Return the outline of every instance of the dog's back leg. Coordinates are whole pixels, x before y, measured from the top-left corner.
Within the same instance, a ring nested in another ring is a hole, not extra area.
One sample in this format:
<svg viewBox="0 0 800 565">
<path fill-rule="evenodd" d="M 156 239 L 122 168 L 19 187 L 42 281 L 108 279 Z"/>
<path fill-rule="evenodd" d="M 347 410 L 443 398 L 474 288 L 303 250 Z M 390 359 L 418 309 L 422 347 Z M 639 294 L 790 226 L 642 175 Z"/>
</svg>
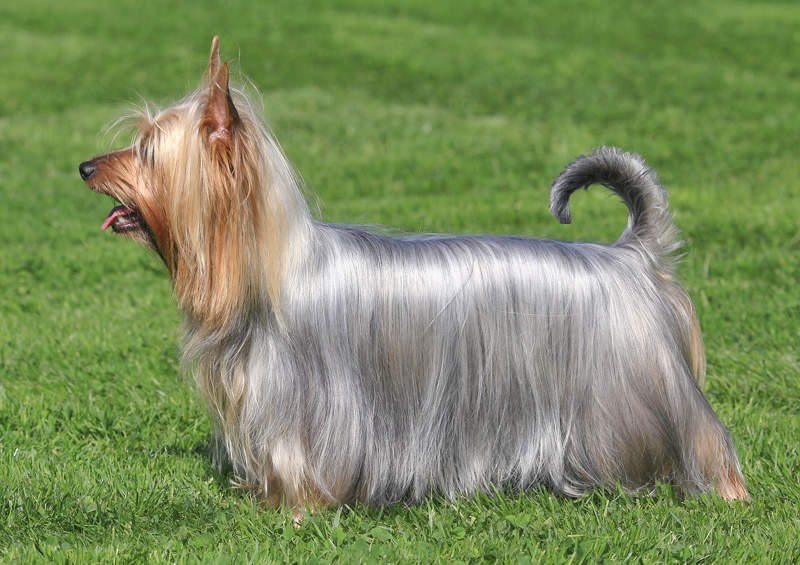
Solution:
<svg viewBox="0 0 800 565">
<path fill-rule="evenodd" d="M 693 435 L 691 443 L 692 452 L 691 456 L 697 468 L 687 470 L 698 473 L 707 490 L 712 486 L 720 497 L 726 500 L 737 500 L 749 502 L 750 497 L 743 478 L 738 458 L 732 441 L 728 432 L 713 413 L 710 407 L 706 407 L 703 411 L 703 418 L 698 421 L 695 429 L 691 431 Z M 707 404 L 703 397 L 702 402 Z"/>
</svg>

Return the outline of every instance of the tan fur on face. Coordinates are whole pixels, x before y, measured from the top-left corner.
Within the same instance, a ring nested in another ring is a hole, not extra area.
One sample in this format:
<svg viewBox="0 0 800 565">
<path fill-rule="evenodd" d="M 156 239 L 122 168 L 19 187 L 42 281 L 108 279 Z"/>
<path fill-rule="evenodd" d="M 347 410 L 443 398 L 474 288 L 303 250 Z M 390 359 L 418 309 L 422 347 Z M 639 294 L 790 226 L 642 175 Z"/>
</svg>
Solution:
<svg viewBox="0 0 800 565">
<path fill-rule="evenodd" d="M 285 271 L 287 215 L 304 216 L 304 204 L 298 188 L 272 190 L 272 184 L 293 185 L 297 183 L 292 170 L 246 97 L 240 97 L 228 88 L 228 66 L 220 61 L 214 46 L 206 75 L 208 82 L 181 102 L 154 115 L 146 111 L 138 113 L 138 136 L 130 147 L 96 158 L 98 173 L 90 180 L 94 188 L 136 208 L 149 227 L 155 242 L 137 232 L 133 237 L 145 245 L 154 245 L 164 260 L 173 279 L 179 306 L 207 332 L 227 328 L 235 316 L 258 301 L 265 292 L 275 312 L 279 312 L 280 289 Z"/>
<path fill-rule="evenodd" d="M 138 158 L 136 148 L 132 146 L 125 149 L 115 151 L 96 158 L 93 161 L 98 170 L 91 178 L 90 185 L 95 191 L 107 194 L 124 205 L 135 206 L 155 237 L 159 240 L 165 236 L 166 231 L 164 210 L 158 203 L 152 186 L 142 174 L 141 162 Z M 148 247 L 158 247 L 146 234 L 140 231 L 122 234 Z"/>
</svg>

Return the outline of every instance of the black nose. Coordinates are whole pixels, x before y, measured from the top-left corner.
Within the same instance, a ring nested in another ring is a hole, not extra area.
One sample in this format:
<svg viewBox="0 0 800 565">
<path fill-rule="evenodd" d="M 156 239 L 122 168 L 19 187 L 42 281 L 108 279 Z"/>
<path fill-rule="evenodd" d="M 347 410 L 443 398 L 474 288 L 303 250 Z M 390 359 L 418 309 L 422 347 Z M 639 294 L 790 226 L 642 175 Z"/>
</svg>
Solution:
<svg viewBox="0 0 800 565">
<path fill-rule="evenodd" d="M 97 168 L 91 161 L 80 163 L 79 168 L 79 172 L 83 180 L 87 180 L 90 177 L 96 172 Z"/>
</svg>

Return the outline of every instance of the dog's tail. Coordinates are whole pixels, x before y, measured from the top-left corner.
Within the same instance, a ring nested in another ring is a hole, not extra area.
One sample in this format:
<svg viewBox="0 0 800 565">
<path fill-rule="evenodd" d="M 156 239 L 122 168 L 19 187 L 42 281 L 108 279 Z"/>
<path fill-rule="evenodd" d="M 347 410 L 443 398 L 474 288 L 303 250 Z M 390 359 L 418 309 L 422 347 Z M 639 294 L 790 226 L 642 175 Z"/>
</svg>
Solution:
<svg viewBox="0 0 800 565">
<path fill-rule="evenodd" d="M 568 202 L 571 194 L 579 188 L 587 188 L 593 184 L 602 184 L 620 196 L 629 210 L 629 223 L 615 245 L 640 245 L 663 265 L 682 244 L 668 209 L 666 190 L 660 185 L 656 173 L 648 167 L 639 155 L 625 152 L 617 148 L 603 146 L 589 155 L 582 156 L 566 167 L 550 187 L 550 211 L 562 223 L 571 223 L 571 216 Z"/>
</svg>

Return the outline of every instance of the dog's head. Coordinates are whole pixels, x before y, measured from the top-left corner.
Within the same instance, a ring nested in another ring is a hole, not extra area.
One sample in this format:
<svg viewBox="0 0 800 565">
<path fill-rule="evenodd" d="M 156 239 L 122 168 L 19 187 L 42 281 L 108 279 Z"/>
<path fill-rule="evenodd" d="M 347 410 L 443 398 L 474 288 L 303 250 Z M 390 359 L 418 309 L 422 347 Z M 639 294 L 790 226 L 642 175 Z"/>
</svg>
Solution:
<svg viewBox="0 0 800 565">
<path fill-rule="evenodd" d="M 292 169 L 245 94 L 230 91 L 228 64 L 220 61 L 218 38 L 214 37 L 207 69 L 201 87 L 171 107 L 159 111 L 143 110 L 132 116 L 136 134 L 131 145 L 79 164 L 80 175 L 92 190 L 112 197 L 117 202 L 101 225 L 157 251 L 172 274 L 180 306 L 202 320 L 225 318 L 263 290 L 265 279 L 268 293 L 278 292 L 269 283 L 280 275 L 287 211 L 299 191 Z"/>
<path fill-rule="evenodd" d="M 173 229 L 187 218 L 180 218 L 192 207 L 202 207 L 201 200 L 215 198 L 212 208 L 216 210 L 221 199 L 214 192 L 229 184 L 234 173 L 231 153 L 235 144 L 234 137 L 241 122 L 230 92 L 228 65 L 220 62 L 217 36 L 215 36 L 203 86 L 190 96 L 173 106 L 155 113 L 148 108 L 131 115 L 137 133 L 131 146 L 93 158 L 78 165 L 81 177 L 92 190 L 112 197 L 117 203 L 102 224 L 102 229 L 112 228 L 115 233 L 132 238 L 166 256 L 171 254 L 169 247 L 175 243 Z"/>
</svg>

